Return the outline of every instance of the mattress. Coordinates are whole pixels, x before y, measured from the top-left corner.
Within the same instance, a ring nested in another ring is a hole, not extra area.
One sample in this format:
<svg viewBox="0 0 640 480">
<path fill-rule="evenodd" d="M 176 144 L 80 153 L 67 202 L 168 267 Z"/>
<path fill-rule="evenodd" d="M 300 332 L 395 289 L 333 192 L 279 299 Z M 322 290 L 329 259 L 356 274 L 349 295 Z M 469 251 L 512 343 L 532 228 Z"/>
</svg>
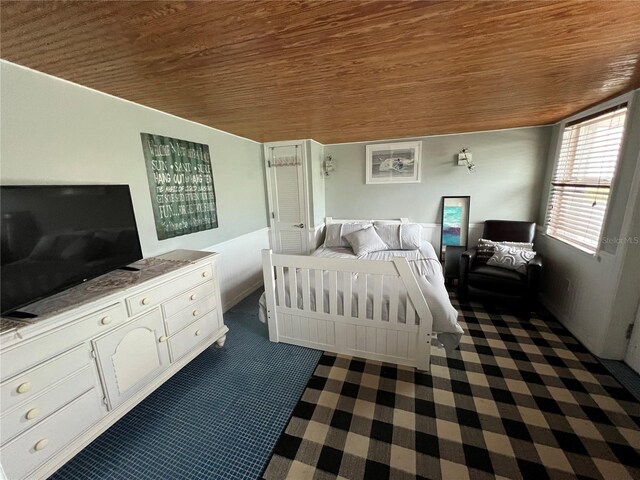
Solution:
<svg viewBox="0 0 640 480">
<path fill-rule="evenodd" d="M 364 261 L 371 260 L 377 260 L 388 261 L 398 256 L 406 258 L 424 295 L 433 317 L 433 329 L 439 341 L 448 350 L 457 347 L 464 332 L 457 321 L 458 313 L 451 304 L 444 282 L 442 267 L 433 247 L 429 242 L 424 241 L 418 250 L 397 250 L 374 252 L 363 256 L 357 257 L 349 247 L 322 247 L 313 252 L 312 256 L 328 258 L 357 259 Z M 386 281 L 383 288 L 383 300 L 381 306 L 382 321 L 389 321 L 389 298 L 390 288 Z M 329 313 L 328 273 L 325 272 L 323 282 L 323 309 L 325 313 Z M 337 302 L 338 314 L 342 316 L 344 303 L 342 293 L 344 288 L 342 275 L 338 275 L 338 297 Z M 315 279 L 311 274 L 310 283 L 310 309 L 316 312 L 315 301 Z M 259 317 L 261 321 L 266 322 L 266 301 L 264 293 L 260 299 L 260 308 Z M 399 303 L 398 322 L 405 323 L 406 306 L 401 298 Z M 370 292 L 367 299 L 367 316 L 372 317 L 373 299 Z M 357 297 L 354 293 L 352 297 L 352 316 L 357 316 Z M 298 308 L 302 308 L 301 282 L 298 282 L 298 293 L 297 298 Z M 357 292 L 357 273 L 351 277 L 352 292 Z M 285 300 L 286 305 L 290 307 L 290 299 L 288 294 Z M 285 285 L 289 281 L 285 278 Z"/>
</svg>

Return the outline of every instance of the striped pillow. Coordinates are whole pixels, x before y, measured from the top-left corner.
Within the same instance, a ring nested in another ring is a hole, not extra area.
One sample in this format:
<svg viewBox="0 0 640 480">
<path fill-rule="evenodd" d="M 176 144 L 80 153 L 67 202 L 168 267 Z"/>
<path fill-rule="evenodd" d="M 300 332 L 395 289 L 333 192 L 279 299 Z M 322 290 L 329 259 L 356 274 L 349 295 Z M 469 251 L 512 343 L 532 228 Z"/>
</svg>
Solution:
<svg viewBox="0 0 640 480">
<path fill-rule="evenodd" d="M 489 259 L 495 254 L 495 245 L 500 245 L 510 247 L 515 247 L 522 250 L 533 251 L 533 243 L 519 242 L 510 242 L 506 241 L 500 242 L 493 241 L 482 238 L 478 240 L 476 260 L 475 261 L 476 264 L 486 264 Z"/>
<path fill-rule="evenodd" d="M 365 222 L 353 222 L 351 223 L 333 223 L 326 226 L 325 240 L 324 245 L 326 247 L 349 247 L 351 246 L 345 237 L 350 233 L 369 227 L 373 224 Z"/>
<path fill-rule="evenodd" d="M 382 224 L 376 223 L 374 226 L 376 232 L 380 237 L 388 246 L 388 250 L 415 250 L 421 248 L 421 225 L 415 223 L 393 224 Z"/>
</svg>

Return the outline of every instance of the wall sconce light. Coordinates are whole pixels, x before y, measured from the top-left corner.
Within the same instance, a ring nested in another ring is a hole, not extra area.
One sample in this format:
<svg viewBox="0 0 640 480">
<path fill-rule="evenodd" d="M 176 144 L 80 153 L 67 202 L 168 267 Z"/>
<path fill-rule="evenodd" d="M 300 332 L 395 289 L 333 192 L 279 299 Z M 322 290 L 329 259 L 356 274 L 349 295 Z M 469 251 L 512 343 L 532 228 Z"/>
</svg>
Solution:
<svg viewBox="0 0 640 480">
<path fill-rule="evenodd" d="M 472 154 L 467 148 L 463 148 L 458 155 L 458 166 L 466 166 L 468 173 L 473 173 L 476 167 L 472 159 Z"/>
<path fill-rule="evenodd" d="M 327 156 L 323 164 L 323 167 L 324 175 L 328 177 L 329 176 L 334 172 L 335 172 L 336 168 L 335 162 L 332 157 L 332 155 L 327 155 Z"/>
</svg>

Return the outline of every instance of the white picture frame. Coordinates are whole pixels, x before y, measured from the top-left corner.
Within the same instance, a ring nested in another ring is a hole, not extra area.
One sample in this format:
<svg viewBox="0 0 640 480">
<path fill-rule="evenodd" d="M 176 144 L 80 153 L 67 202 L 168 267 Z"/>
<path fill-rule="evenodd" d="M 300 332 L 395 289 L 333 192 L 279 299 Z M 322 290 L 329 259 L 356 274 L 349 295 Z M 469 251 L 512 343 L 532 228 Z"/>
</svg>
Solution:
<svg viewBox="0 0 640 480">
<path fill-rule="evenodd" d="M 420 183 L 421 179 L 420 175 L 421 165 L 421 152 L 422 142 L 418 141 L 412 142 L 404 142 L 380 144 L 372 144 L 366 146 L 366 184 L 412 183 Z"/>
</svg>

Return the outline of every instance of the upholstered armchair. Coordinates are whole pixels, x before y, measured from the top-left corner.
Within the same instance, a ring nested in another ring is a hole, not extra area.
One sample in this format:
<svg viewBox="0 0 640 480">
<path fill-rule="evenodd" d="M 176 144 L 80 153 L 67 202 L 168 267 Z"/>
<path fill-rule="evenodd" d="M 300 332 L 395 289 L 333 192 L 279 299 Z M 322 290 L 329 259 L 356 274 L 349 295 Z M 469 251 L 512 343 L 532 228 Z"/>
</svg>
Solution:
<svg viewBox="0 0 640 480">
<path fill-rule="evenodd" d="M 512 302 L 529 311 L 534 307 L 541 277 L 543 263 L 541 254 L 537 254 L 533 260 L 528 263 L 526 275 L 515 271 L 476 262 L 477 247 L 473 247 L 463 253 L 460 260 L 460 273 L 458 287 L 458 296 L 463 301 L 469 298 L 479 298 L 501 302 Z M 486 220 L 482 238 L 495 241 L 523 242 L 532 243 L 534 238 L 536 224 L 532 222 L 496 220 Z"/>
</svg>

